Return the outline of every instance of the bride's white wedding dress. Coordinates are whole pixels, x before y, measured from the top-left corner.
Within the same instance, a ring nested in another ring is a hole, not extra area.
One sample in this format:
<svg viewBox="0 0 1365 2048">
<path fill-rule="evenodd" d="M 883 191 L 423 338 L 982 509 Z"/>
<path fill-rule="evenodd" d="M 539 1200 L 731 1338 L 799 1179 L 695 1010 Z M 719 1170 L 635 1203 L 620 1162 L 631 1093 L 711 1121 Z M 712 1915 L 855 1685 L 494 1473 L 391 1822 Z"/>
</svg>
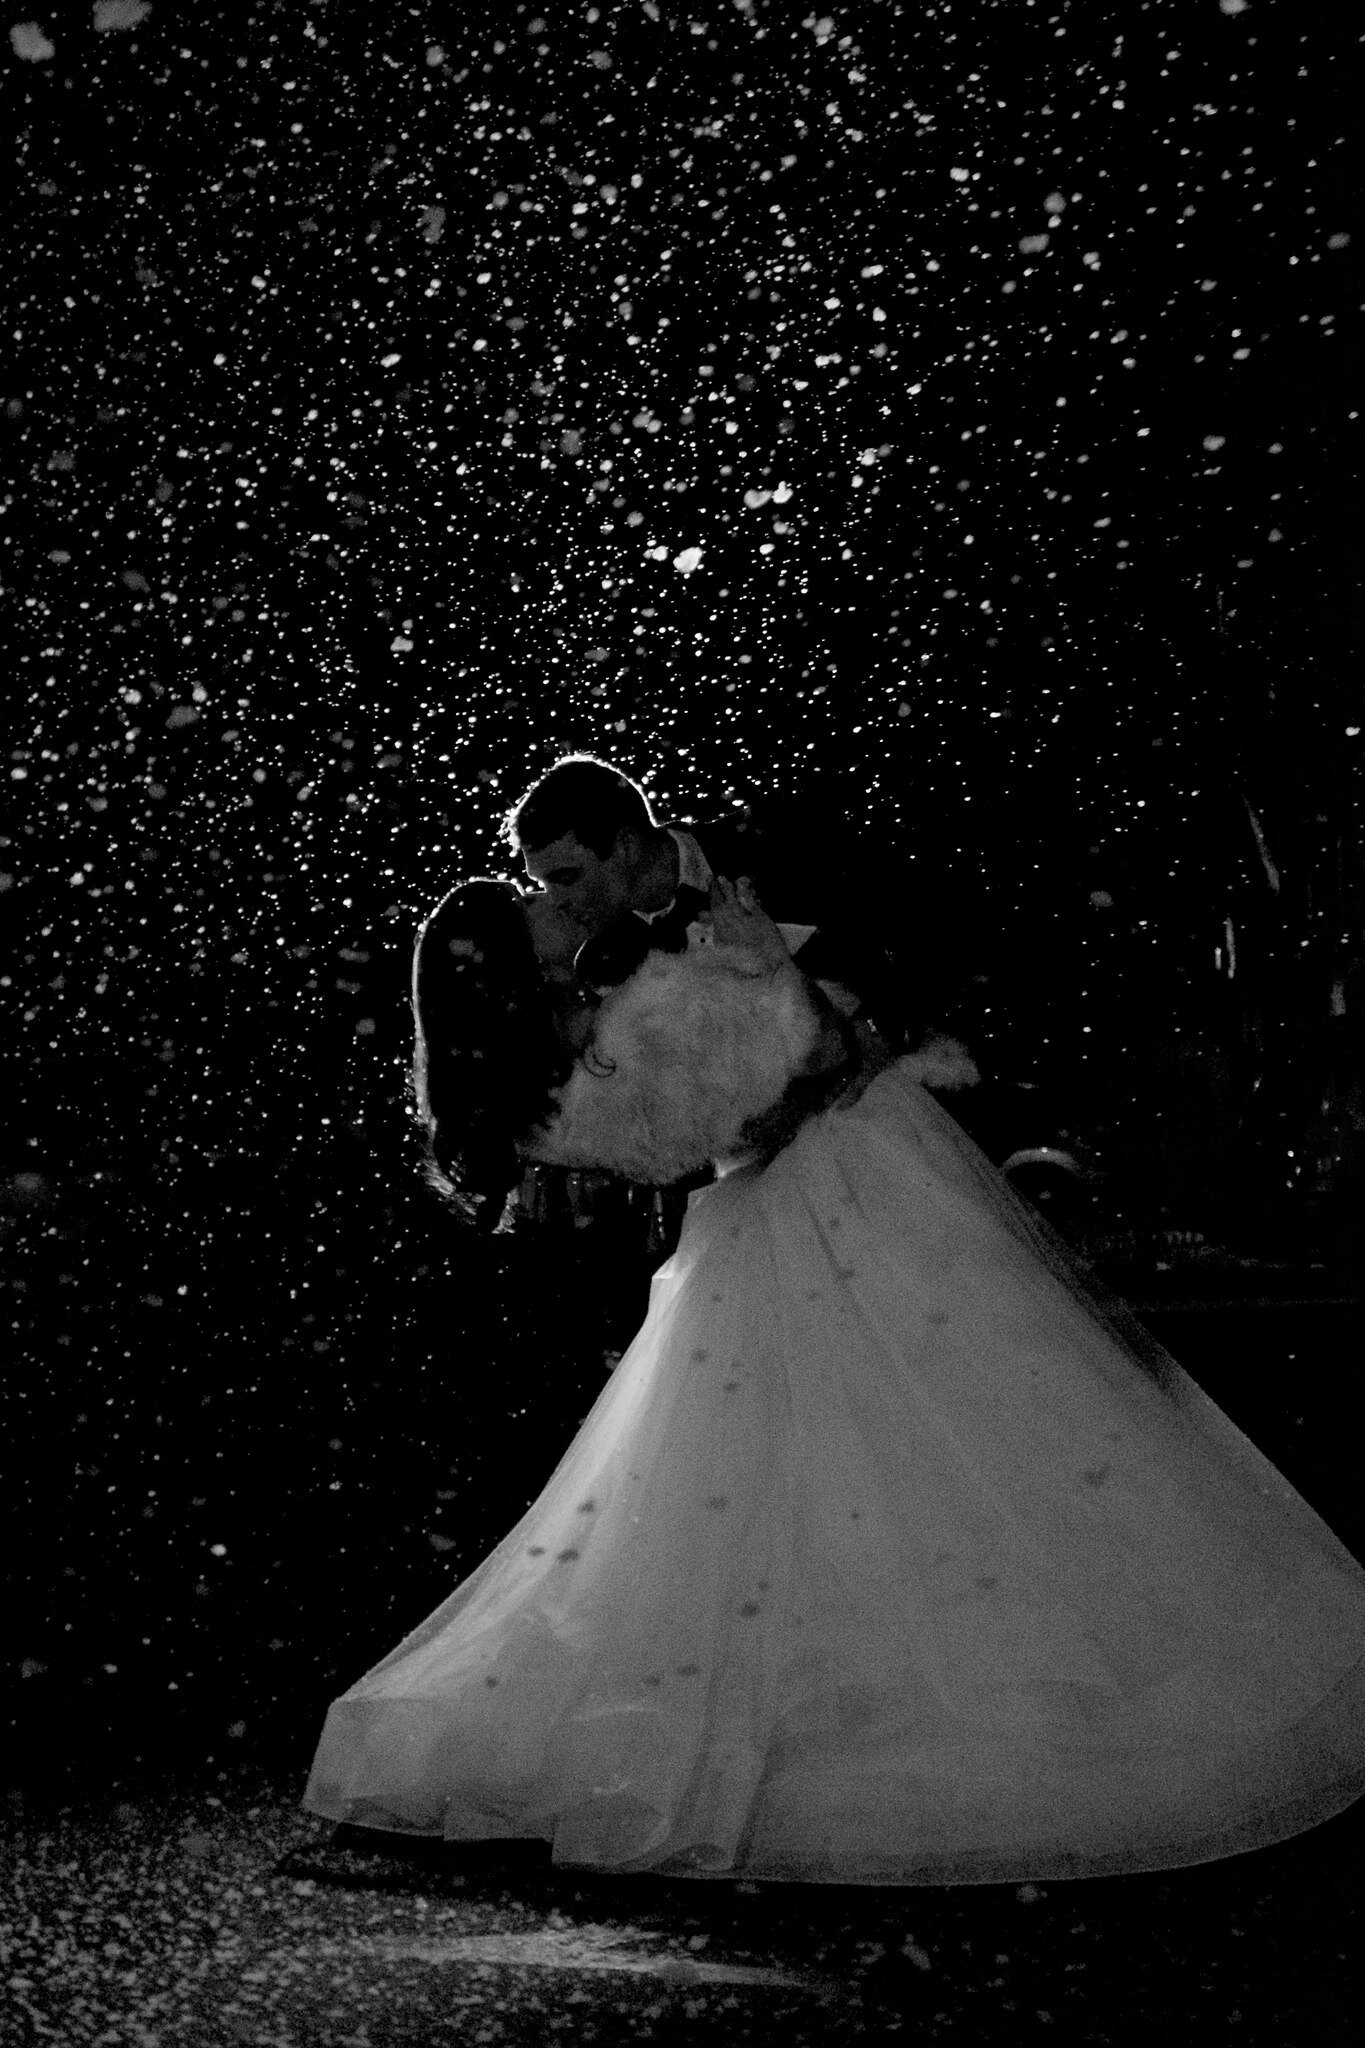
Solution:
<svg viewBox="0 0 1365 2048">
<path fill-rule="evenodd" d="M 739 1167 L 693 1198 L 678 1251 L 656 1276 L 648 1317 L 546 1489 L 505 1540 L 425 1623 L 330 1708 L 304 1803 L 336 1820 L 455 1838 L 540 1837 L 563 1864 L 707 1876 L 913 1884 L 1074 1877 L 1185 1865 L 1269 1843 L 1326 1819 L 1365 1792 L 1365 1573 L 1302 1499 L 1151 1339 L 1092 1295 L 1043 1228 L 902 1061 L 845 1104 L 814 1115 L 771 1163 Z M 566 1091 L 562 1156 L 641 1164 L 639 1148 L 718 1151 L 801 1063 L 815 1032 L 793 976 L 755 977 L 743 957 L 724 949 L 652 960 L 603 1009 L 595 1074 L 578 1068 Z"/>
</svg>

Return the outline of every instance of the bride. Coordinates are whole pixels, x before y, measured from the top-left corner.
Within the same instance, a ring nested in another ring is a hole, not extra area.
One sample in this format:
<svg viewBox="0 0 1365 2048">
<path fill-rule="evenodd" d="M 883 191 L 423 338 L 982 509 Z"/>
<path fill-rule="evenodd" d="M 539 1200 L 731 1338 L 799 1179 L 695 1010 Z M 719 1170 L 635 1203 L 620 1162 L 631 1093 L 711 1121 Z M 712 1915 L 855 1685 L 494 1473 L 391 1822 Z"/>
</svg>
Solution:
<svg viewBox="0 0 1365 2048">
<path fill-rule="evenodd" d="M 749 891 L 716 884 L 713 946 L 651 957 L 595 1010 L 574 995 L 568 939 L 544 899 L 476 882 L 448 895 L 422 930 L 414 969 L 418 1092 L 437 1167 L 467 1215 L 492 1221 L 525 1159 L 597 1166 L 658 1183 L 718 1160 L 719 1177 L 692 1198 L 679 1248 L 655 1276 L 647 1319 L 543 1493 L 507 1537 L 425 1622 L 329 1709 L 304 1804 L 335 1820 L 460 1840 L 539 1837 L 561 1864 L 677 1875 L 894 1884 L 981 1883 L 1169 1869 L 1279 1841 L 1340 1811 L 1365 1791 L 1365 1572 L 1289 1485 L 1138 1325 L 1099 1294 L 921 1083 L 915 1061 L 877 1059 L 802 976 Z"/>
</svg>

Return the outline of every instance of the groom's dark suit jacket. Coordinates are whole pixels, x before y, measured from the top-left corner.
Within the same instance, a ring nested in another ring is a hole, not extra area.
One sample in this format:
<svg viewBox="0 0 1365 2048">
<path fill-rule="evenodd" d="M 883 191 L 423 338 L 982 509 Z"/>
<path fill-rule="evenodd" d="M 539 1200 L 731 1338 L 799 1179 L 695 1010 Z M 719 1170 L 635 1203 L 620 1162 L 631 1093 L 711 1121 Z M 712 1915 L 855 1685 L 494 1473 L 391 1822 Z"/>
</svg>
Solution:
<svg viewBox="0 0 1365 2048">
<path fill-rule="evenodd" d="M 911 964 L 904 956 L 905 900 L 903 887 L 838 823 L 797 806 L 785 815 L 776 808 L 737 810 L 719 819 L 670 821 L 671 827 L 694 838 L 714 873 L 734 881 L 748 876 L 763 908 L 778 924 L 814 925 L 816 929 L 797 951 L 797 965 L 814 980 L 837 982 L 858 997 L 861 1011 L 895 1046 L 917 1040 L 925 1021 Z M 580 954 L 580 978 L 601 987 L 625 979 L 652 946 L 681 948 L 703 901 L 684 892 L 673 912 L 652 923 L 627 915 L 590 942 Z"/>
</svg>

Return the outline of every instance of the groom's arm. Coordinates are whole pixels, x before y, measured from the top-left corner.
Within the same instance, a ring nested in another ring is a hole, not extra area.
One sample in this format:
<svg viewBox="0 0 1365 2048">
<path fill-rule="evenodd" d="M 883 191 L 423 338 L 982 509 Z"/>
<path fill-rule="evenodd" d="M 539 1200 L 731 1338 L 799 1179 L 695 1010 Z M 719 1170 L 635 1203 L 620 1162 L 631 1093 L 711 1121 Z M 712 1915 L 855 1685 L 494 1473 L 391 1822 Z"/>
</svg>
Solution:
<svg viewBox="0 0 1365 2048">
<path fill-rule="evenodd" d="M 733 879 L 740 873 L 751 876 L 760 899 L 778 924 L 794 929 L 793 957 L 807 980 L 818 987 L 837 1012 L 871 1027 L 896 1046 L 909 1036 L 902 1014 L 907 977 L 898 971 L 889 942 L 895 931 L 894 905 L 900 892 L 888 884 L 874 855 L 838 823 L 812 818 L 807 830 L 799 803 L 775 827 L 755 812 L 710 828 L 691 827 L 714 870 Z"/>
</svg>

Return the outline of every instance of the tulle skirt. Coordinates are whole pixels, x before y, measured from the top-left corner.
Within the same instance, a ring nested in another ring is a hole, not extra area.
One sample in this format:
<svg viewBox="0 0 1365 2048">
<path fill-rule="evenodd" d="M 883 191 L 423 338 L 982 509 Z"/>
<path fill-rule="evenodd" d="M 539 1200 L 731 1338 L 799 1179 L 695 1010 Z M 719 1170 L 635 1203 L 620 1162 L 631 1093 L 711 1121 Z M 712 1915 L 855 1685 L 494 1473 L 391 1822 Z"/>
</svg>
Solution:
<svg viewBox="0 0 1365 2048">
<path fill-rule="evenodd" d="M 546 1488 L 510 1534 L 432 1616 L 330 1708 L 304 1804 L 336 1820 L 455 1839 L 544 1838 L 559 1863 L 623 1872 L 887 1884 L 975 1883 L 1133 1872 L 1201 1862 L 1285 1838 L 1339 1811 L 1365 1791 L 1365 1572 L 1272 1466 L 1120 1308 L 1101 1300 L 958 1126 L 900 1065 L 879 1076 L 856 1103 L 820 1114 L 766 1168 L 744 1167 L 694 1196 L 678 1250 L 655 1277 L 647 1319 Z"/>
</svg>

